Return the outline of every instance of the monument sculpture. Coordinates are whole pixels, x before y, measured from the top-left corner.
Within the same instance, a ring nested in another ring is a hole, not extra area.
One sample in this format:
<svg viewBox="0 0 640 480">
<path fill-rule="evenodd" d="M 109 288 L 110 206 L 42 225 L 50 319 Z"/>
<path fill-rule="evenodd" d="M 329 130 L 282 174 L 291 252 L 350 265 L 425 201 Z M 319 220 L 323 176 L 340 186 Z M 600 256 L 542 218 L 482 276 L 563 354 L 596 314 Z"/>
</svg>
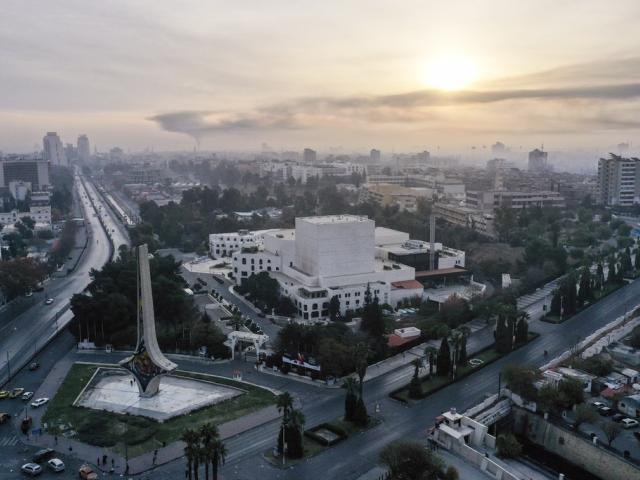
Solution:
<svg viewBox="0 0 640 480">
<path fill-rule="evenodd" d="M 164 356 L 159 347 L 156 334 L 149 261 L 148 246 L 144 244 L 137 247 L 138 266 L 137 277 L 137 346 L 133 355 L 121 361 L 120 365 L 132 374 L 136 382 L 141 397 L 152 397 L 158 393 L 162 376 L 176 369 L 177 365 Z"/>
</svg>

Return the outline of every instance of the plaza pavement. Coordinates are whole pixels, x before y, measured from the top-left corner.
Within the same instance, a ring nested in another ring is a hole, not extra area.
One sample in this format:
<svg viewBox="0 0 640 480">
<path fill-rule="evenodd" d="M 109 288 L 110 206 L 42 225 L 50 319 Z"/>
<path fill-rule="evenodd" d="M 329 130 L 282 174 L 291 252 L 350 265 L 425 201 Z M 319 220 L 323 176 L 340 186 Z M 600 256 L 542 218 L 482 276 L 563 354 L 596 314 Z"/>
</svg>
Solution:
<svg viewBox="0 0 640 480">
<path fill-rule="evenodd" d="M 48 447 L 70 456 L 89 462 L 104 472 L 110 471 L 113 462 L 114 474 L 137 474 L 145 472 L 155 467 L 176 460 L 184 455 L 184 443 L 180 441 L 158 448 L 156 452 L 150 452 L 128 459 L 129 470 L 126 469 L 127 461 L 122 455 L 115 454 L 110 450 L 103 447 L 92 446 L 74 439 L 61 436 L 53 436 L 45 432 L 46 428 L 42 421 L 47 405 L 36 409 L 28 408 L 28 414 L 32 416 L 34 428 L 42 427 L 42 434 L 24 436 L 20 433 L 23 443 L 40 448 Z M 274 404 L 243 417 L 218 425 L 221 439 L 226 440 L 280 418 L 280 414 Z M 78 360 L 79 355 L 71 351 L 55 364 L 34 395 L 33 399 L 44 397 L 53 398 L 71 368 Z M 19 431 L 22 416 L 17 416 L 14 421 L 15 429 Z M 107 465 L 100 464 L 96 461 L 102 459 L 103 455 L 108 455 Z"/>
</svg>

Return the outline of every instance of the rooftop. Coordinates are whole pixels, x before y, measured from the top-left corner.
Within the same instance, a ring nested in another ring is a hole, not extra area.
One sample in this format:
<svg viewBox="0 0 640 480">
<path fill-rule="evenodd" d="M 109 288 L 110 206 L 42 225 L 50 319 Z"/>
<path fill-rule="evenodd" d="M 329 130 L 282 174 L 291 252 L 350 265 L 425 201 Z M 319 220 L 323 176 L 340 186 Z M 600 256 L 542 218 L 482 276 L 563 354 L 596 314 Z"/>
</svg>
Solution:
<svg viewBox="0 0 640 480">
<path fill-rule="evenodd" d="M 347 223 L 356 223 L 373 222 L 367 216 L 345 215 L 328 215 L 325 216 L 301 217 L 297 219 L 308 223 L 317 224 L 324 224 Z"/>
</svg>

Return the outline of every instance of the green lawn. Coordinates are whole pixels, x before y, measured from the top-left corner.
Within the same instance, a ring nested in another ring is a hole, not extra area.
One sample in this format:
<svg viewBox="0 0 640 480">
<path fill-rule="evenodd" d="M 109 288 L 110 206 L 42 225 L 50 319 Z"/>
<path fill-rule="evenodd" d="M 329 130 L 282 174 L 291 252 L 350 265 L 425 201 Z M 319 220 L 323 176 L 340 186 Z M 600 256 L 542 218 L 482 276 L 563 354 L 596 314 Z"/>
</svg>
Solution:
<svg viewBox="0 0 640 480">
<path fill-rule="evenodd" d="M 142 453 L 156 449 L 165 441 L 167 445 L 177 440 L 185 429 L 189 427 L 193 428 L 210 421 L 217 425 L 233 420 L 275 403 L 276 396 L 266 389 L 219 377 L 177 371 L 180 375 L 243 389 L 246 393 L 220 403 L 162 423 L 146 418 L 89 409 L 71 405 L 99 366 L 95 365 L 74 364 L 57 393 L 50 403 L 43 419 L 49 426 L 49 432 L 61 434 L 60 424 L 70 424 L 72 429 L 76 431 L 78 440 L 94 445 L 108 447 L 119 453 L 124 453 L 124 439 L 127 439 L 129 456 L 133 457 Z"/>
</svg>

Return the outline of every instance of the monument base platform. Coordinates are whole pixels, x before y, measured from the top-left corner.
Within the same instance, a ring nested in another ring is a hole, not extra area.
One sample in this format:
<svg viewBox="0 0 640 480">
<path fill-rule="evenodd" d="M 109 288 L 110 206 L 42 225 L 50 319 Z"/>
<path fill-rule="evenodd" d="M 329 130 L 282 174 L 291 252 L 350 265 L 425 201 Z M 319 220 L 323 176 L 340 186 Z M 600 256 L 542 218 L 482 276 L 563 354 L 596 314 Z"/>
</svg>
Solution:
<svg viewBox="0 0 640 480">
<path fill-rule="evenodd" d="M 198 409 L 218 403 L 242 394 L 243 390 L 181 376 L 164 376 L 158 393 L 151 397 L 140 397 L 138 386 L 129 373 L 123 370 L 106 368 L 99 368 L 74 403 L 74 405 L 99 410 L 104 410 L 121 414 L 127 414 L 146 417 L 162 422 Z"/>
</svg>

